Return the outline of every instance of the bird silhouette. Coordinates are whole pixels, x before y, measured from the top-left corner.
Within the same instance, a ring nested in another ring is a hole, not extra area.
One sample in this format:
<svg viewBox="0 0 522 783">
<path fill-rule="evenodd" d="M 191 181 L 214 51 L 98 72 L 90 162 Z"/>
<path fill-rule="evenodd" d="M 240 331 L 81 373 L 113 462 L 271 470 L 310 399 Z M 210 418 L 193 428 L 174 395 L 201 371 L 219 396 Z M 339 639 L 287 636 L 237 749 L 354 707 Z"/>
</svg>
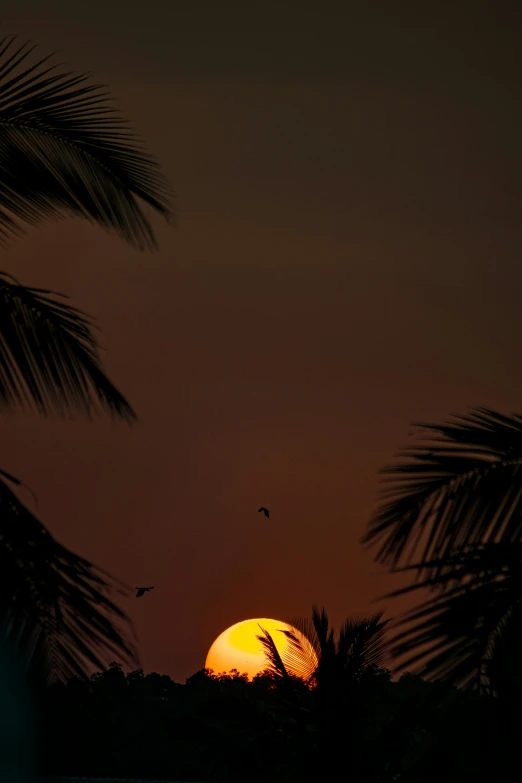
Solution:
<svg viewBox="0 0 522 783">
<path fill-rule="evenodd" d="M 268 519 L 270 513 L 268 509 L 264 507 L 262 507 L 258 509 L 258 513 L 261 512 L 263 512 Z"/>
<path fill-rule="evenodd" d="M 150 591 L 154 589 L 153 585 L 152 587 L 137 587 L 135 588 L 137 592 L 136 597 L 137 598 L 141 597 L 145 594 L 143 593 Z"/>
</svg>

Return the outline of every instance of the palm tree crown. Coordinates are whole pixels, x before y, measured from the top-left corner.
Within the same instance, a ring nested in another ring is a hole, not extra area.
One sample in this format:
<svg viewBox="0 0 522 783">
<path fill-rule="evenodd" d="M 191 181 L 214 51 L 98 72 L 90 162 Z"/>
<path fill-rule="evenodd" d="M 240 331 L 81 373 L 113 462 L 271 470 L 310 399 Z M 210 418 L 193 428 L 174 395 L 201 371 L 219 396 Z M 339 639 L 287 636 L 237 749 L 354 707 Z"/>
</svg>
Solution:
<svg viewBox="0 0 522 783">
<path fill-rule="evenodd" d="M 388 621 L 383 621 L 381 612 L 369 618 L 358 621 L 347 619 L 337 634 L 330 624 L 326 611 L 313 606 L 311 619 L 305 618 L 295 618 L 289 624 L 299 632 L 301 637 L 286 629 L 281 629 L 289 643 L 285 652 L 280 654 L 271 635 L 264 628 L 258 637 L 264 648 L 267 659 L 269 671 L 278 678 L 283 679 L 298 677 L 308 685 L 322 687 L 333 681 L 337 684 L 356 681 L 368 666 L 382 666 L 386 651 L 385 632 Z"/>
</svg>

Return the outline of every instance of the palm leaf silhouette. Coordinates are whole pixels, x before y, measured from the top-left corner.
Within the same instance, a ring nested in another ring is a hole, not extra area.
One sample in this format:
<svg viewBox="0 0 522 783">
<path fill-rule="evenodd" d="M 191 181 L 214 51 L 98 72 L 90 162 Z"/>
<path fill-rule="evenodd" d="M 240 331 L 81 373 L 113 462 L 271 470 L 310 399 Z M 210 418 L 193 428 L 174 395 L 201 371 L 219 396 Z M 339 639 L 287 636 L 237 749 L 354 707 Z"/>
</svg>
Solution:
<svg viewBox="0 0 522 783">
<path fill-rule="evenodd" d="M 380 544 L 376 556 L 377 561 L 395 568 L 401 561 L 405 564 L 418 560 L 417 572 L 420 579 L 427 572 L 421 561 L 440 563 L 455 550 L 464 546 L 495 541 L 514 542 L 522 538 L 522 416 L 505 416 L 486 408 L 476 408 L 468 416 L 456 416 L 454 421 L 446 424 L 418 424 L 425 435 L 425 444 L 404 449 L 398 455 L 408 460 L 404 463 L 385 468 L 386 482 L 381 506 L 370 522 L 363 543 L 371 545 Z"/>
<path fill-rule="evenodd" d="M 290 679 L 291 673 L 287 668 L 271 634 L 266 629 L 259 625 L 262 634 L 256 636 L 263 646 L 268 665 L 268 669 L 274 674 L 276 678 L 284 680 Z"/>
<path fill-rule="evenodd" d="M 388 620 L 382 620 L 383 612 L 379 612 L 373 616 L 359 620 L 347 619 L 339 632 L 336 656 L 341 675 L 349 679 L 357 679 L 362 673 L 366 667 L 381 667 L 384 663 L 387 654 L 388 644 L 386 638 Z"/>
<path fill-rule="evenodd" d="M 283 653 L 280 653 L 271 634 L 260 626 L 263 634 L 256 636 L 263 645 L 268 665 L 268 670 L 278 679 L 297 677 L 308 683 L 312 680 L 317 664 L 317 657 L 311 643 L 305 638 L 301 638 L 289 628 L 282 627 L 278 632 L 283 634 L 288 642 Z"/>
<path fill-rule="evenodd" d="M 171 189 L 154 158 L 144 151 L 141 140 L 111 106 L 105 88 L 87 83 L 89 76 L 61 72 L 46 59 L 30 61 L 34 48 L 11 37 L 0 39 L 0 245 L 42 220 L 77 215 L 113 232 L 139 249 L 156 248 L 156 241 L 142 205 L 171 220 Z M 109 598 L 108 592 L 117 582 L 105 572 L 60 546 L 11 490 L 9 484 L 21 485 L 16 478 L 0 470 L 0 635 L 14 645 L 32 677 L 65 679 L 74 674 L 84 675 L 90 665 L 101 667 L 115 655 L 134 664 L 137 660 L 133 644 L 126 641 L 128 619 Z M 59 300 L 54 292 L 25 287 L 7 273 L 0 273 L 0 404 L 9 409 L 35 407 L 40 414 L 77 410 L 88 416 L 99 408 L 131 421 L 135 416 L 129 404 L 106 377 L 100 362 L 90 320 L 80 311 Z M 132 591 L 132 587 L 121 584 L 119 590 Z"/>
<path fill-rule="evenodd" d="M 316 671 L 318 659 L 314 647 L 304 635 L 299 635 L 288 629 L 283 628 L 279 631 L 287 638 L 287 646 L 282 656 L 285 666 L 292 676 L 298 677 L 308 685 L 312 682 Z"/>
<path fill-rule="evenodd" d="M 271 635 L 263 629 L 263 636 L 256 637 L 262 642 L 267 657 L 268 669 L 277 677 L 284 679 L 294 676 L 303 680 L 308 684 L 321 686 L 323 683 L 356 680 L 366 667 L 382 665 L 387 649 L 385 635 L 388 621 L 382 621 L 382 611 L 369 618 L 358 621 L 347 619 L 337 636 L 331 627 L 325 609 L 314 606 L 312 610 L 312 618 L 294 618 L 287 623 L 303 636 L 298 636 L 288 629 L 280 629 L 290 643 L 280 654 Z"/>
<path fill-rule="evenodd" d="M 17 43 L 16 37 L 4 37 L 0 42 L 0 241 L 3 245 L 10 237 L 24 232 L 20 222 L 33 225 L 44 219 L 55 219 L 64 215 L 83 217 L 108 230 L 114 230 L 126 241 L 141 249 L 157 247 L 150 223 L 139 202 L 143 202 L 168 220 L 172 218 L 171 202 L 172 192 L 155 159 L 145 151 L 140 139 L 109 103 L 109 97 L 103 86 L 88 84 L 89 75 L 57 71 L 58 65 L 50 66 L 48 56 L 31 64 L 30 56 L 36 47 Z"/>
<path fill-rule="evenodd" d="M 46 414 L 56 411 L 62 414 L 75 409 L 88 416 L 98 408 L 105 409 L 115 416 L 131 421 L 136 418 L 131 406 L 104 374 L 98 354 L 98 347 L 91 330 L 91 323 L 83 312 L 56 299 L 59 295 L 45 290 L 25 287 L 7 280 L 5 273 L 0 272 L 0 404 L 8 407 L 36 407 L 39 413 Z"/>
<path fill-rule="evenodd" d="M 394 625 L 396 632 L 390 642 L 392 655 L 401 661 L 395 671 L 400 671 L 412 665 L 422 665 L 422 675 L 430 679 L 442 679 L 463 687 L 482 687 L 489 683 L 489 675 L 494 669 L 506 625 L 511 625 L 511 617 L 519 623 L 522 600 L 522 544 L 489 542 L 485 544 L 463 547 L 441 560 L 424 562 L 397 570 L 404 571 L 421 568 L 431 572 L 432 576 L 405 588 L 390 593 L 386 599 L 419 590 L 430 590 L 431 597 L 399 618 Z M 522 652 L 519 645 L 516 656 Z"/>
<path fill-rule="evenodd" d="M 133 588 L 115 579 L 83 558 L 74 554 L 58 543 L 35 516 L 22 503 L 0 475 L 0 625 L 0 638 L 7 639 L 24 665 L 30 680 L 37 683 L 68 679 L 72 676 L 86 676 L 90 667 L 105 668 L 116 656 L 123 662 L 133 666 L 139 664 L 135 643 L 125 640 L 132 625 L 129 619 L 108 596 L 112 588 L 124 595 L 130 595 Z"/>
</svg>

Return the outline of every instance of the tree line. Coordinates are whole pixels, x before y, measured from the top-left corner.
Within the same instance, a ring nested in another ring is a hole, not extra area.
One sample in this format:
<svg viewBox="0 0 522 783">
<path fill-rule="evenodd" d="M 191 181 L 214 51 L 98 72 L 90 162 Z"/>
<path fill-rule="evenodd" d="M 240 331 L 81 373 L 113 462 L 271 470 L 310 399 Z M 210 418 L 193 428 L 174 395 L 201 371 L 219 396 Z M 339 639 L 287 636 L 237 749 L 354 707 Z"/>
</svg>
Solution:
<svg viewBox="0 0 522 783">
<path fill-rule="evenodd" d="M 221 675 L 202 669 L 180 685 L 167 676 L 140 670 L 125 674 L 120 664 L 112 663 L 109 668 L 86 678 L 76 678 L 50 686 L 42 702 L 41 769 L 50 775 L 91 776 L 239 783 L 243 781 L 285 783 L 322 780 L 427 782 L 514 781 L 518 767 L 518 734 L 491 697 L 406 673 L 394 682 L 389 670 L 371 665 L 363 668 L 353 681 L 338 683 L 334 672 L 331 690 L 324 683 L 311 689 L 296 677 L 290 690 L 269 670 L 251 680 L 235 671 Z"/>
</svg>

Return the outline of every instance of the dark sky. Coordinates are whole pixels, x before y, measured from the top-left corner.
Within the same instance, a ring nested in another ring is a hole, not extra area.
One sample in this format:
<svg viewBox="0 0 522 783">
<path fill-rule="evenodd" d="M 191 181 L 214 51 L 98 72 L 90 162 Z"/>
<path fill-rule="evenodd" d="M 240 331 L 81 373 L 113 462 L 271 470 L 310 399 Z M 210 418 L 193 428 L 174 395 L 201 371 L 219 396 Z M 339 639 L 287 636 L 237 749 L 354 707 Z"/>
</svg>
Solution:
<svg viewBox="0 0 522 783">
<path fill-rule="evenodd" d="M 162 162 L 178 193 L 179 226 L 173 229 L 156 222 L 160 253 L 143 255 L 95 227 L 72 219 L 35 229 L 11 246 L 0 264 L 27 284 L 62 291 L 100 323 L 108 373 L 135 406 L 141 422 L 132 429 L 109 420 L 64 422 L 19 415 L 2 419 L 2 467 L 28 483 L 39 496 L 39 516 L 62 543 L 133 584 L 155 584 L 155 592 L 127 605 L 137 627 L 144 668 L 182 679 L 202 666 L 210 643 L 229 625 L 252 616 L 285 618 L 309 613 L 313 602 L 326 605 L 334 622 L 379 608 L 371 601 L 397 584 L 379 571 L 358 543 L 377 498 L 377 472 L 406 440 L 411 420 L 437 420 L 482 404 L 509 412 L 522 409 L 520 215 L 522 190 L 521 13 L 514 2 L 218 2 L 214 0 L 79 3 L 23 1 L 3 12 L 2 31 L 32 39 L 72 69 L 92 71 L 97 81 L 109 84 L 119 105 Z M 270 522 L 256 512 L 261 504 L 273 510 Z"/>
</svg>

